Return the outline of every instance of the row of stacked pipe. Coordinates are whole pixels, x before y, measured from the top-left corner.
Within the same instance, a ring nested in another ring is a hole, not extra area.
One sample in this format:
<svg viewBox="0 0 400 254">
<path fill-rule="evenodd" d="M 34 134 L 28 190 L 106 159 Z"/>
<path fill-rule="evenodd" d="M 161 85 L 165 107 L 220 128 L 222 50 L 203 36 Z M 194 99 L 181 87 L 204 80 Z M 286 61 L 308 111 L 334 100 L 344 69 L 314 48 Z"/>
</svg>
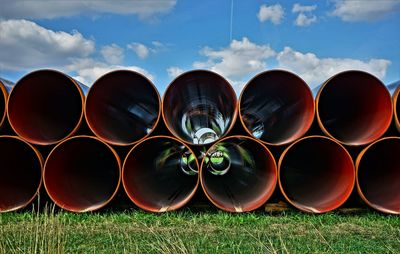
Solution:
<svg viewBox="0 0 400 254">
<path fill-rule="evenodd" d="M 0 212 L 12 211 L 28 206 L 43 190 L 56 205 L 66 210 L 76 212 L 94 211 L 106 205 L 122 190 L 135 205 L 147 211 L 156 212 L 175 210 L 187 204 L 196 192 L 202 191 L 211 203 L 225 211 L 242 212 L 255 210 L 267 202 L 273 193 L 279 192 L 294 207 L 306 212 L 323 213 L 342 206 L 352 193 L 356 192 L 367 205 L 383 213 L 400 214 L 400 140 L 396 126 L 400 131 L 398 97 L 400 89 L 395 90 L 392 98 L 386 86 L 376 77 L 365 72 L 351 70 L 334 75 L 320 87 L 315 97 L 307 84 L 295 74 L 281 70 L 269 70 L 256 75 L 244 87 L 239 98 L 227 80 L 212 71 L 196 70 L 183 73 L 171 82 L 161 100 L 158 90 L 147 77 L 132 71 L 120 70 L 107 73 L 94 82 L 90 89 L 63 73 L 52 70 L 38 70 L 25 75 L 15 84 L 1 79 L 2 134 L 0 138 Z"/>
</svg>

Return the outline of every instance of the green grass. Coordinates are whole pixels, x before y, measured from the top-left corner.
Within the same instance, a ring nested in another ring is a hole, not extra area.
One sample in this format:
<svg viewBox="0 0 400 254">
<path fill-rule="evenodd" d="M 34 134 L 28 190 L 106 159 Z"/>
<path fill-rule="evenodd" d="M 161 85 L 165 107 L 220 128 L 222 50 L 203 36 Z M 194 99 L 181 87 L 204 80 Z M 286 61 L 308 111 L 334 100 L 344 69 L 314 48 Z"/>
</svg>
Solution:
<svg viewBox="0 0 400 254">
<path fill-rule="evenodd" d="M 354 214 L 331 213 L 320 215 L 311 215 L 293 211 L 275 214 L 260 212 L 241 214 L 232 214 L 215 211 L 191 211 L 187 209 L 175 212 L 160 214 L 153 214 L 135 210 L 123 212 L 104 212 L 85 214 L 77 214 L 47 209 L 39 213 L 27 212 L 0 214 L 0 253 L 175 253 L 339 253 L 400 253 L 400 217 L 383 215 L 370 211 L 365 211 Z"/>
</svg>

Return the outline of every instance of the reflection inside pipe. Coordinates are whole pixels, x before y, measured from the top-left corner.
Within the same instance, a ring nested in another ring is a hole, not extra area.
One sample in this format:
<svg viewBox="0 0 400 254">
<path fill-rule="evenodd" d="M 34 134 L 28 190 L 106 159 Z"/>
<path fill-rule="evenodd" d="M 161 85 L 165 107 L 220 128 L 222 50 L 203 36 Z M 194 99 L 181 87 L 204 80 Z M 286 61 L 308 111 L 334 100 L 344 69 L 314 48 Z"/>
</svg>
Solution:
<svg viewBox="0 0 400 254">
<path fill-rule="evenodd" d="M 274 189 L 276 178 L 276 170 L 274 161 L 271 154 L 258 142 L 248 138 L 242 137 L 232 137 L 219 142 L 210 148 L 203 160 L 201 177 L 205 191 L 213 203 L 224 210 L 238 212 L 254 210 L 263 204 L 269 197 Z"/>
<path fill-rule="evenodd" d="M 209 144 L 219 139 L 226 133 L 233 123 L 233 119 L 235 115 L 236 103 L 236 95 L 229 83 L 217 74 L 206 71 L 194 71 L 183 74 L 171 83 L 166 92 L 164 99 L 164 117 L 167 125 L 173 134 L 184 140 L 193 144 Z"/>
<path fill-rule="evenodd" d="M 185 146 L 180 142 L 168 137 L 156 137 L 144 141 L 137 145 L 127 156 L 124 167 L 123 179 L 125 189 L 128 195 L 133 202 L 140 207 L 146 210 L 158 212 L 172 210 L 174 210 L 182 206 L 188 201 L 196 189 L 198 177 L 198 169 L 195 155 Z"/>
</svg>

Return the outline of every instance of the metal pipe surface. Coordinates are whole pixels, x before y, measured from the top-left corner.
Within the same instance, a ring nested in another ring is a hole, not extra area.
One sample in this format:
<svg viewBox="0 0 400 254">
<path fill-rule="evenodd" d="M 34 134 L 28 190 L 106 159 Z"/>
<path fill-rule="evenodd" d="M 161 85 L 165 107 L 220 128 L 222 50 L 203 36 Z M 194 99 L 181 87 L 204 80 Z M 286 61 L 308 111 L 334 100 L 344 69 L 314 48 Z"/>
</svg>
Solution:
<svg viewBox="0 0 400 254">
<path fill-rule="evenodd" d="M 99 78 L 90 89 L 87 96 L 85 104 L 85 115 L 88 125 L 95 135 L 104 141 L 114 145 L 130 145 L 148 136 L 154 129 L 158 121 L 161 114 L 161 102 L 159 94 L 152 82 L 143 75 L 133 71 L 123 70 L 119 70 L 110 72 Z"/>
<path fill-rule="evenodd" d="M 182 74 L 175 79 L 166 89 L 163 99 L 163 117 L 167 127 L 174 136 L 189 144 L 196 145 L 203 145 L 213 143 L 225 135 L 232 127 L 235 121 L 237 112 L 237 101 L 235 92 L 229 82 L 219 75 L 213 72 L 204 70 L 194 70 Z"/>
<path fill-rule="evenodd" d="M 117 192 L 120 182 L 120 161 L 118 156 L 112 147 L 95 137 L 87 136 L 76 136 L 67 139 L 59 143 L 50 153 L 45 163 L 43 177 L 45 187 L 48 194 L 55 204 L 66 210 L 74 212 L 84 212 L 97 210 L 109 203 Z"/>
<path fill-rule="evenodd" d="M 186 204 L 195 193 L 198 185 L 198 163 L 196 157 L 191 149 L 178 139 L 166 136 L 153 136 L 138 143 L 132 148 L 126 157 L 123 165 L 122 180 L 124 188 L 131 201 L 139 207 L 147 211 L 156 212 L 164 212 L 178 209 Z"/>
<path fill-rule="evenodd" d="M 0 172 L 0 213 L 17 210 L 27 206 L 38 194 L 42 181 L 42 174 L 43 160 L 41 154 L 30 144 L 18 137 L 14 136 L 0 136 L 0 159 L 1 163 Z"/>
<path fill-rule="evenodd" d="M 400 88 L 400 81 L 397 81 L 387 87 L 390 89 L 390 86 L 396 87 L 393 94 L 392 99 L 393 103 L 393 107 L 394 115 L 393 114 L 395 124 L 398 131 L 400 131 L 400 104 L 399 100 Z"/>
<path fill-rule="evenodd" d="M 0 120 L 0 127 L 2 127 L 5 119 L 6 119 L 6 111 L 7 105 L 8 95 L 14 85 L 12 82 L 2 78 L 0 78 L 0 88 L 2 96 L 1 94 L 0 98 L 0 115 L 1 113 Z"/>
<path fill-rule="evenodd" d="M 360 197 L 371 207 L 382 212 L 392 214 L 400 214 L 400 162 L 399 158 L 400 150 L 400 137 L 385 137 L 371 144 L 362 151 L 357 158 L 356 163 L 357 187 Z"/>
<path fill-rule="evenodd" d="M 390 94 L 382 82 L 374 76 L 365 72 L 352 70 L 339 73 L 329 79 L 323 84 L 316 97 L 316 110 L 318 123 L 325 134 L 346 145 L 356 146 L 368 144 L 376 140 L 384 134 L 389 127 L 391 122 L 393 110 Z"/>
<path fill-rule="evenodd" d="M 243 89 L 239 101 L 239 113 L 240 119 L 247 132 L 254 137 L 269 145 L 281 145 L 289 143 L 303 136 L 311 126 L 314 116 L 314 101 L 311 89 L 300 77 L 290 72 L 282 70 L 271 70 L 260 73 L 250 80 Z"/>
<path fill-rule="evenodd" d="M 202 161 L 200 173 L 201 184 L 206 195 L 214 205 L 223 210 L 231 212 L 246 212 L 254 210 L 263 205 L 269 198 L 272 194 L 275 188 L 277 180 L 277 170 L 275 161 L 271 153 L 268 148 L 254 138 L 243 136 L 231 136 L 222 139 L 216 143 L 207 151 L 205 156 Z"/>
<path fill-rule="evenodd" d="M 355 180 L 355 171 L 353 162 L 351 156 L 341 144 L 327 137 L 319 136 L 309 136 L 301 139 L 290 145 L 282 154 L 279 160 L 278 167 L 279 185 L 282 192 L 287 201 L 297 208 L 305 212 L 316 213 L 322 213 L 331 211 L 341 206 L 348 198 L 352 192 Z"/>
<path fill-rule="evenodd" d="M 40 70 L 29 73 L 18 81 L 10 93 L 7 106 L 7 113 L 10 125 L 15 132 L 21 137 L 31 143 L 39 145 L 49 145 L 54 144 L 74 134 L 79 127 L 83 117 L 84 91 L 84 86 L 63 73 L 53 70 Z"/>
</svg>

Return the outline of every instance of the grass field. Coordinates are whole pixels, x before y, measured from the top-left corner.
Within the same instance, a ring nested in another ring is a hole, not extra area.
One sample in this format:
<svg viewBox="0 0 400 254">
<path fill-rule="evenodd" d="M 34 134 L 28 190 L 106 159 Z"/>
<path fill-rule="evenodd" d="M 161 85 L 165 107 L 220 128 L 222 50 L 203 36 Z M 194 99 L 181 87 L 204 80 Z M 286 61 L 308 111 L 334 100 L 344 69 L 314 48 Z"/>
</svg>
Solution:
<svg viewBox="0 0 400 254">
<path fill-rule="evenodd" d="M 87 214 L 76 214 L 48 209 L 39 213 L 33 212 L 25 212 L 0 214 L 0 253 L 175 253 L 365 253 L 400 253 L 400 217 L 383 215 L 370 211 L 364 211 L 352 214 L 334 213 L 319 215 L 310 215 L 294 211 L 274 213 L 258 212 L 243 214 L 231 214 L 218 211 L 192 211 L 187 208 L 176 212 L 157 214 L 146 213 L 138 210 L 115 212 L 111 211 Z"/>
</svg>

